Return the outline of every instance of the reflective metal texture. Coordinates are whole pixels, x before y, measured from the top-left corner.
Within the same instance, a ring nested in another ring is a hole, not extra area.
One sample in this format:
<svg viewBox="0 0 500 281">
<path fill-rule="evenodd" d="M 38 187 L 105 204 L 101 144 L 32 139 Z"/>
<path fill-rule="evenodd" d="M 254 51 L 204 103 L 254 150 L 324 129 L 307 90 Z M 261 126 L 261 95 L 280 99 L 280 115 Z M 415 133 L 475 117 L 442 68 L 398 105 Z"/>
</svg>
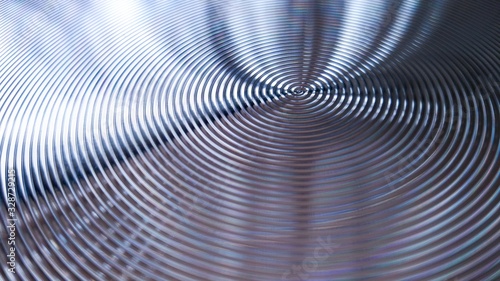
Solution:
<svg viewBox="0 0 500 281">
<path fill-rule="evenodd" d="M 7 271 L 8 229 L 0 226 L 1 280 L 499 280 L 500 226 L 500 93 L 500 3 L 496 1 L 379 1 L 165 1 L 137 0 L 83 1 L 72 0 L 32 1 L 4 0 L 0 4 L 0 181 L 6 187 L 9 169 L 15 170 L 17 188 L 16 275 Z M 7 189 L 2 190 L 1 224 L 7 219 Z"/>
</svg>

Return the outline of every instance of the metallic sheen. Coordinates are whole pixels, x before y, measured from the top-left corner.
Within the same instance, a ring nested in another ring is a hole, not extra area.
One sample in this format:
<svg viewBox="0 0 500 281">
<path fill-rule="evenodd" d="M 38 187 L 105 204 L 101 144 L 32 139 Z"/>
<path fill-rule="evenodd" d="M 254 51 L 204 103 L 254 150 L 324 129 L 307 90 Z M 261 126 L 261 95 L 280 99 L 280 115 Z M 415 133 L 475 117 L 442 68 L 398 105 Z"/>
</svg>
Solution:
<svg viewBox="0 0 500 281">
<path fill-rule="evenodd" d="M 248 1 L 58 0 L 34 1 L 4 0 L 0 2 L 0 183 L 6 187 L 9 168 L 15 170 L 17 187 L 16 274 L 7 272 L 7 188 L 1 190 L 0 280 L 353 280 L 500 280 L 500 2 L 496 0 L 456 0 Z"/>
</svg>

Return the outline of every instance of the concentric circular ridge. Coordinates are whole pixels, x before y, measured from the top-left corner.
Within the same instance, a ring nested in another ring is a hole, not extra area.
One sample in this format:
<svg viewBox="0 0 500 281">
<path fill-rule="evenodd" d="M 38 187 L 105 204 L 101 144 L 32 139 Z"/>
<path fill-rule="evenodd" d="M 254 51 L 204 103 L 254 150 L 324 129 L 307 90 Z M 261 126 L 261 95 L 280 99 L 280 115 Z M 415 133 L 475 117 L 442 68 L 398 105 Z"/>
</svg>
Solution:
<svg viewBox="0 0 500 281">
<path fill-rule="evenodd" d="M 11 212 L 9 203 L 15 198 L 16 231 L 1 227 L 2 280 L 497 280 L 500 276 L 500 158 L 500 76 L 499 67 L 500 39 L 499 4 L 495 1 L 212 1 L 31 1 L 6 1 L 0 3 L 0 178 L 3 186 L 15 178 L 15 196 L 5 187 L 0 215 L 7 222 Z M 15 235 L 15 275 L 8 264 L 11 235 Z"/>
</svg>

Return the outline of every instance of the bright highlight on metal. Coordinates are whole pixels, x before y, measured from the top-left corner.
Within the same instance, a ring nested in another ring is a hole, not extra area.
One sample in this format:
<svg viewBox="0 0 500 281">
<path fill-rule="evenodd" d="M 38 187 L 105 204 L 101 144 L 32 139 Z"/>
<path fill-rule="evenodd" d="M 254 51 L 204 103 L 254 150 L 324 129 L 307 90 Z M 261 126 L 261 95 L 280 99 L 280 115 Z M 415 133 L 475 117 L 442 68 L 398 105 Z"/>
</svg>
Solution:
<svg viewBox="0 0 500 281">
<path fill-rule="evenodd" d="M 7 0 L 0 2 L 0 171 L 1 191 L 0 226 L 1 280 L 416 280 L 498 280 L 500 276 L 500 2 L 492 0 L 462 1 L 363 1 L 157 1 L 135 0 L 91 1 L 27 1 Z"/>
</svg>

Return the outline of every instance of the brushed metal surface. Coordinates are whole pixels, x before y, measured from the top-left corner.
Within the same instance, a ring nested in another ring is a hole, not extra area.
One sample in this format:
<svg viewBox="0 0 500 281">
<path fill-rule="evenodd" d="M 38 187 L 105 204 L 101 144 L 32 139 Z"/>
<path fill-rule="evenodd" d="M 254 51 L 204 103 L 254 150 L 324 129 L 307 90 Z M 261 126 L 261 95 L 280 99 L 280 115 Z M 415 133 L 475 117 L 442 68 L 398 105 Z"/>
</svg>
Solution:
<svg viewBox="0 0 500 281">
<path fill-rule="evenodd" d="M 4 1 L 0 2 L 0 176 L 2 191 L 0 239 L 1 280 L 492 280 L 500 279 L 500 71 L 500 3 L 492 0 L 468 1 L 153 1 L 139 0 L 85 1 Z M 15 275 L 8 270 L 11 231 L 7 226 L 10 170 L 14 170 L 16 184 Z"/>
</svg>

